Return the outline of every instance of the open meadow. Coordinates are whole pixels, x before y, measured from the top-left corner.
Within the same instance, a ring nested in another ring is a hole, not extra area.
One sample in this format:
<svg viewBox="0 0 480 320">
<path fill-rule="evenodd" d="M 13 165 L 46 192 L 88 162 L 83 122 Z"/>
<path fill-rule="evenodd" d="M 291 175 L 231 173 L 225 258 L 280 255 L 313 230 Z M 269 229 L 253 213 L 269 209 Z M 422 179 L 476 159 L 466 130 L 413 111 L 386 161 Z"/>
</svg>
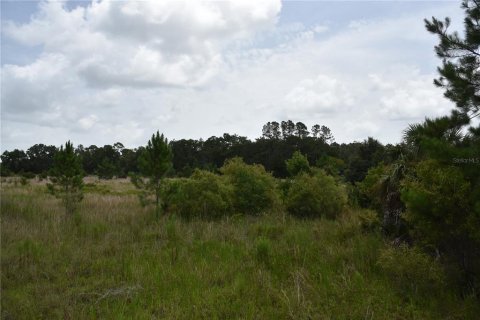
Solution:
<svg viewBox="0 0 480 320">
<path fill-rule="evenodd" d="M 90 176 L 86 181 L 85 196 L 76 214 L 67 217 L 59 201 L 47 193 L 45 183 L 31 180 L 24 184 L 14 178 L 4 178 L 1 187 L 1 313 L 3 319 L 244 319 L 475 319 L 480 310 L 475 299 L 460 299 L 444 280 L 441 268 L 429 257 L 414 249 L 393 246 L 382 237 L 374 225 L 364 221 L 365 211 L 348 209 L 335 220 L 295 218 L 282 211 L 258 216 L 235 215 L 214 220 L 196 219 L 187 220 L 171 215 L 156 217 L 152 210 L 140 207 L 135 188 L 126 180 L 94 181 Z"/>
<path fill-rule="evenodd" d="M 480 319 L 480 0 L 430 1 L 349 1 L 225 0 L 219 1 L 1 0 L 1 15 L 0 228 L 0 319 L 268 319 L 459 320 Z"/>
</svg>

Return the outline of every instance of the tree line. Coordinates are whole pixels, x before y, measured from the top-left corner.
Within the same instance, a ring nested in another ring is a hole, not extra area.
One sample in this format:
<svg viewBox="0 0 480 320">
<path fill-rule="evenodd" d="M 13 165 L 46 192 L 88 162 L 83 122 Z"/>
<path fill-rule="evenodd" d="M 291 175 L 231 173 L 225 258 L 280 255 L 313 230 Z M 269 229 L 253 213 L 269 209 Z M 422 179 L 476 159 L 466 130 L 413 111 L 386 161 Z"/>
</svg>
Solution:
<svg viewBox="0 0 480 320">
<path fill-rule="evenodd" d="M 302 122 L 287 121 L 269 122 L 263 126 L 262 136 L 254 140 L 239 135 L 226 133 L 221 136 L 213 136 L 205 140 L 185 139 L 174 140 L 169 142 L 173 155 L 170 176 L 187 177 L 197 168 L 216 172 L 229 158 L 240 157 L 248 164 L 261 164 L 276 177 L 285 178 L 288 174 L 284 163 L 298 150 L 307 157 L 311 163 L 336 172 L 350 182 L 362 181 L 369 168 L 383 161 L 389 163 L 394 160 L 400 151 L 399 145 L 384 145 L 372 138 L 357 142 L 339 144 L 335 142 L 331 131 L 327 126 L 314 125 L 310 132 Z M 126 177 L 130 174 L 139 172 L 138 161 L 145 147 L 130 149 L 118 142 L 111 145 L 98 146 L 94 145 L 86 147 L 79 145 L 75 148 L 75 153 L 79 156 L 85 175 L 96 175 L 103 179 L 110 179 L 114 177 Z M 6 176 L 13 174 L 31 176 L 32 174 L 46 176 L 52 167 L 55 154 L 59 149 L 53 145 L 36 144 L 25 151 L 21 150 L 5 151 L 1 156 L 1 175 Z"/>
</svg>

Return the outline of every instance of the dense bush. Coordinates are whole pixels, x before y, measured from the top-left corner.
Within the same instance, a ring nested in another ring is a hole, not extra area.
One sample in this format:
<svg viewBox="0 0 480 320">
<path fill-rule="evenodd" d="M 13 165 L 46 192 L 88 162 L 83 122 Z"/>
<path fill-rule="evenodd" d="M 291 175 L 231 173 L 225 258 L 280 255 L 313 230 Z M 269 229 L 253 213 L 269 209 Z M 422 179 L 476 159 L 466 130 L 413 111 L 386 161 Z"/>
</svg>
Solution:
<svg viewBox="0 0 480 320">
<path fill-rule="evenodd" d="M 333 176 L 337 176 L 341 174 L 342 174 L 345 169 L 345 162 L 341 159 L 335 157 L 324 155 L 318 159 L 315 165 L 315 166 L 324 170 L 328 174 Z"/>
<path fill-rule="evenodd" d="M 440 265 L 429 256 L 416 247 L 410 248 L 402 244 L 399 248 L 392 247 L 382 250 L 377 263 L 393 283 L 395 287 L 403 293 L 413 293 L 428 294 L 432 292 L 438 292 L 444 284 L 445 279 L 443 270 Z"/>
<path fill-rule="evenodd" d="M 26 179 L 33 179 L 37 176 L 33 173 L 31 172 L 23 172 L 19 175 L 22 175 L 20 176 Z"/>
<path fill-rule="evenodd" d="M 233 191 L 232 187 L 226 184 L 223 178 L 210 172 L 196 169 L 190 178 L 172 179 L 167 181 L 163 191 L 163 197 L 166 209 L 169 213 L 173 213 L 185 218 L 199 217 L 204 218 L 217 218 L 229 214 L 233 212 L 232 202 L 233 196 Z"/>
<path fill-rule="evenodd" d="M 317 217 L 324 216 L 330 218 L 334 218 L 340 213 L 347 203 L 347 197 L 346 192 L 343 186 L 338 184 L 333 177 L 327 175 L 323 170 L 320 170 L 312 176 L 305 174 L 298 175 L 293 181 L 287 193 L 285 201 L 287 209 L 291 214 L 300 217 Z"/>
<path fill-rule="evenodd" d="M 233 201 L 235 209 L 238 213 L 253 214 L 258 214 L 273 209 L 279 198 L 275 180 L 270 173 L 267 173 L 262 165 L 248 165 L 240 158 L 233 158 L 225 162 L 220 170 L 224 175 L 228 183 L 232 185 L 234 192 L 234 197 Z"/>
<path fill-rule="evenodd" d="M 295 151 L 292 156 L 292 158 L 285 161 L 286 167 L 288 172 L 290 176 L 295 176 L 301 173 L 309 173 L 311 172 L 309 162 L 306 156 L 305 156 L 301 153 L 299 151 Z"/>
<path fill-rule="evenodd" d="M 373 232 L 380 231 L 381 229 L 381 221 L 379 217 L 378 213 L 372 210 L 365 209 L 361 211 L 360 212 L 358 218 L 359 218 L 361 227 L 364 232 Z"/>
<path fill-rule="evenodd" d="M 103 179 L 107 180 L 109 179 L 113 179 L 116 173 L 120 171 L 115 167 L 114 163 L 106 158 L 104 158 L 100 164 L 98 166 L 97 174 L 100 179 Z"/>
<path fill-rule="evenodd" d="M 427 248 L 438 252 L 451 271 L 450 273 L 456 277 L 467 287 L 480 287 L 480 255 L 479 251 L 480 245 L 480 204 L 479 200 L 480 189 L 468 181 L 460 168 L 443 164 L 435 160 L 426 160 L 419 163 L 415 169 L 415 177 L 410 177 L 405 181 L 402 196 L 407 208 L 406 219 L 411 224 L 413 234 L 420 244 Z"/>
<path fill-rule="evenodd" d="M 363 181 L 355 183 L 358 190 L 359 196 L 359 203 L 362 207 L 374 209 L 378 212 L 382 212 L 382 183 L 388 173 L 388 167 L 382 164 L 376 166 L 369 169 L 367 174 Z"/>
<path fill-rule="evenodd" d="M 13 173 L 8 167 L 1 163 L 0 164 L 0 176 L 3 177 L 9 177 L 13 175 Z"/>
</svg>

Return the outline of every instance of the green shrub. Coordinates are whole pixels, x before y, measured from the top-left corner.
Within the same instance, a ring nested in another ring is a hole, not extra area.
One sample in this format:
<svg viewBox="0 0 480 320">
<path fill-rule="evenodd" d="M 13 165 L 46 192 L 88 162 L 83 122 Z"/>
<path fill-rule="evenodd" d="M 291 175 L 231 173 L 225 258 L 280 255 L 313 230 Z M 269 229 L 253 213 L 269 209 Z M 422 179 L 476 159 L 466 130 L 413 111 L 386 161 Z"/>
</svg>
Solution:
<svg viewBox="0 0 480 320">
<path fill-rule="evenodd" d="M 407 219 L 415 226 L 414 229 L 423 240 L 434 245 L 447 245 L 454 239 L 453 237 L 468 233 L 472 227 L 471 223 L 476 222 L 476 227 L 480 226 L 475 218 L 474 210 L 470 206 L 470 186 L 469 182 L 465 180 L 460 170 L 454 167 L 441 165 L 438 161 L 428 160 L 418 164 L 416 168 L 416 177 L 408 179 L 404 184 L 404 188 L 402 194 L 402 199 L 405 203 L 407 207 Z M 444 234 L 447 229 L 450 234 Z"/>
<path fill-rule="evenodd" d="M 97 173 L 99 179 L 104 179 L 106 180 L 113 179 L 115 175 L 115 173 L 119 171 L 118 169 L 112 161 L 107 158 L 104 158 L 100 163 L 98 166 Z"/>
<path fill-rule="evenodd" d="M 199 217 L 204 218 L 217 218 L 232 213 L 232 204 L 233 192 L 232 187 L 226 184 L 221 177 L 211 172 L 196 169 L 190 178 L 172 179 L 167 182 L 163 192 L 163 198 L 168 212 L 173 213 L 185 218 Z"/>
<path fill-rule="evenodd" d="M 42 180 L 48 179 L 48 173 L 44 171 L 42 172 L 38 175 L 39 182 L 40 181 L 44 181 Z"/>
<path fill-rule="evenodd" d="M 369 208 L 373 209 L 379 212 L 383 211 L 382 210 L 382 184 L 384 180 L 388 174 L 389 168 L 382 164 L 376 166 L 369 169 L 367 174 L 363 180 L 355 184 L 358 190 L 359 199 L 359 203 L 362 207 Z"/>
<path fill-rule="evenodd" d="M 20 177 L 20 182 L 22 186 L 25 186 L 29 184 L 29 179 L 23 176 Z"/>
<path fill-rule="evenodd" d="M 410 248 L 404 245 L 397 247 L 390 247 L 382 250 L 377 263 L 389 278 L 397 289 L 404 293 L 414 293 L 427 294 L 431 292 L 438 292 L 444 284 L 444 273 L 439 263 L 435 261 L 416 247 Z"/>
<path fill-rule="evenodd" d="M 233 202 L 235 210 L 240 213 L 251 214 L 258 214 L 272 209 L 278 201 L 279 197 L 275 181 L 271 174 L 266 172 L 263 166 L 259 165 L 246 165 L 241 158 L 234 158 L 227 161 L 220 170 L 224 175 L 228 183 L 233 186 L 234 195 Z"/>
<path fill-rule="evenodd" d="M 412 227 L 412 233 L 419 243 L 431 250 L 438 250 L 452 278 L 456 278 L 460 285 L 468 290 L 480 286 L 480 257 L 478 249 L 480 245 L 480 187 L 470 182 L 462 171 L 463 168 L 456 167 L 433 160 L 426 160 L 419 163 L 415 169 L 415 176 L 407 179 L 404 183 L 404 187 L 402 191 L 402 199 L 405 203 L 407 209 L 405 217 Z"/>
<path fill-rule="evenodd" d="M 347 202 L 347 197 L 345 189 L 335 181 L 334 177 L 328 176 L 323 170 L 319 170 L 313 177 L 306 174 L 301 174 L 294 179 L 289 189 L 285 200 L 287 209 L 292 214 L 299 217 L 317 217 L 324 216 L 328 218 L 334 218 L 343 210 Z"/>
<path fill-rule="evenodd" d="M 21 172 L 21 177 L 28 179 L 33 179 L 37 176 L 33 173 L 31 172 L 23 172 L 22 174 Z"/>
<path fill-rule="evenodd" d="M 301 173 L 309 173 L 311 172 L 309 162 L 306 156 L 305 156 L 301 153 L 299 151 L 295 151 L 292 156 L 291 159 L 286 160 L 285 162 L 287 170 L 287 171 L 291 177 L 295 176 Z"/>
<path fill-rule="evenodd" d="M 323 169 L 328 174 L 333 176 L 337 176 L 345 170 L 345 166 L 346 166 L 344 161 L 338 158 L 325 155 L 322 155 L 317 161 L 315 165 L 319 168 Z"/>
<path fill-rule="evenodd" d="M 358 209 L 364 207 L 363 205 L 362 207 L 362 197 L 357 186 L 353 184 L 349 183 L 345 183 L 345 189 L 347 194 L 347 198 L 348 206 L 352 208 L 356 208 Z"/>
<path fill-rule="evenodd" d="M 0 164 L 0 176 L 3 177 L 9 177 L 13 175 L 13 173 L 9 168 L 4 165 L 3 166 L 1 162 Z"/>
<path fill-rule="evenodd" d="M 290 179 L 277 179 L 277 188 L 283 200 L 284 199 L 285 199 L 288 193 L 288 191 L 292 183 L 292 180 Z"/>
<path fill-rule="evenodd" d="M 378 215 L 375 211 L 371 210 L 362 210 L 359 215 L 358 217 L 359 217 L 361 227 L 364 232 L 372 232 L 379 231 L 381 228 L 381 220 L 380 220 Z"/>
</svg>

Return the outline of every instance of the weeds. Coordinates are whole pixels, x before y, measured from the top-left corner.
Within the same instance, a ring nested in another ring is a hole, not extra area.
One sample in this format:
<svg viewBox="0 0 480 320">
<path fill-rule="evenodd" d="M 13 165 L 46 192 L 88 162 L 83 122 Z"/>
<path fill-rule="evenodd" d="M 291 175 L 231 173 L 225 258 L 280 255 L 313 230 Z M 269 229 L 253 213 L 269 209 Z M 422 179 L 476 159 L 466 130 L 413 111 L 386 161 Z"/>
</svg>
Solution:
<svg viewBox="0 0 480 320">
<path fill-rule="evenodd" d="M 2 319 L 71 318 L 76 319 L 111 318 L 250 319 L 427 319 L 473 319 L 480 311 L 474 298 L 462 300 L 444 284 L 429 286 L 433 280 L 442 278 L 442 269 L 435 269 L 435 278 L 430 273 L 436 265 L 426 257 L 406 249 L 394 249 L 384 242 L 377 232 L 363 232 L 358 211 L 348 212 L 334 220 L 322 219 L 300 220 L 282 213 L 256 216 L 229 216 L 212 221 L 193 218 L 186 220 L 171 215 L 155 219 L 152 210 L 141 208 L 135 195 L 128 193 L 129 184 L 114 180 L 101 183 L 106 186 L 87 192 L 73 219 L 66 219 L 62 205 L 47 195 L 40 181 L 24 186 L 2 183 L 1 219 Z M 365 224 L 370 225 L 370 214 Z"/>
</svg>

